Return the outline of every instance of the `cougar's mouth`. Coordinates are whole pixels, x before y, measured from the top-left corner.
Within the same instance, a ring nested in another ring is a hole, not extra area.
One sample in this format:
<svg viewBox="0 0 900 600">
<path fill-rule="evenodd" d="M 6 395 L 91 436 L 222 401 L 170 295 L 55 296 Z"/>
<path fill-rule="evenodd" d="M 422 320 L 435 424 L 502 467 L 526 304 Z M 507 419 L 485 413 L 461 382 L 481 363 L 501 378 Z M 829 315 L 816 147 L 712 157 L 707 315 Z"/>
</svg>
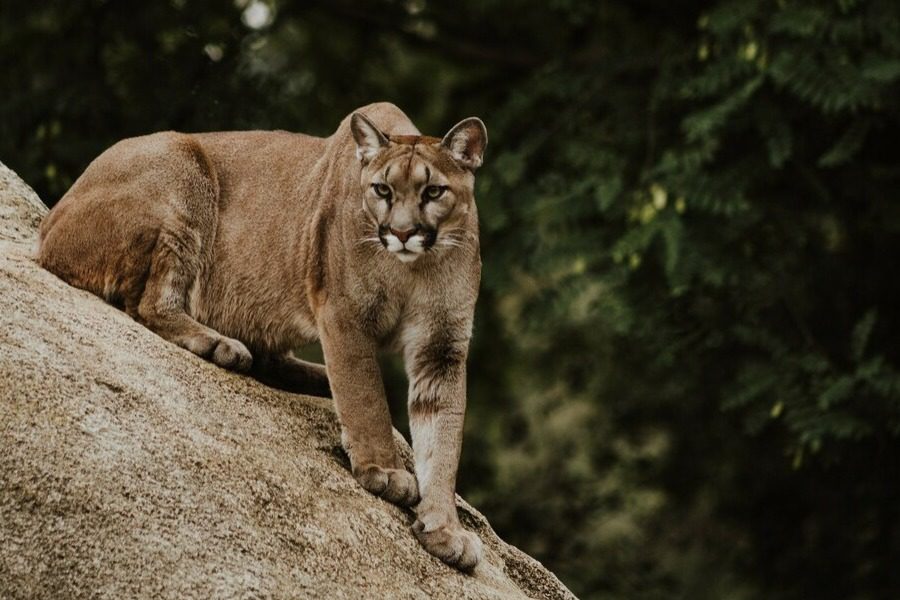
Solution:
<svg viewBox="0 0 900 600">
<path fill-rule="evenodd" d="M 382 226 L 379 231 L 379 238 L 383 246 L 402 262 L 407 263 L 414 261 L 418 258 L 427 250 L 434 245 L 436 238 L 436 230 L 417 228 L 413 231 L 399 232 L 388 227 Z"/>
</svg>

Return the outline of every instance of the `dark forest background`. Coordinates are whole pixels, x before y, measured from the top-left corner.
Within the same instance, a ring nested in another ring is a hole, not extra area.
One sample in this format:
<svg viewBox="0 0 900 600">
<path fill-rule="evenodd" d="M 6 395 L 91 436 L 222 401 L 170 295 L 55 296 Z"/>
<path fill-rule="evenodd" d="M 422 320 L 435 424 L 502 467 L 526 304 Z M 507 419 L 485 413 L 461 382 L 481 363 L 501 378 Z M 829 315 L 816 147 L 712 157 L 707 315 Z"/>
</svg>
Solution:
<svg viewBox="0 0 900 600">
<path fill-rule="evenodd" d="M 900 597 L 900 14 L 897 0 L 737 0 L 668 2 L 567 0 L 239 1 L 0 0 L 0 157 L 53 205 L 94 156 L 120 138 L 161 130 L 284 129 L 327 135 L 354 107 L 384 99 L 402 106 L 425 133 L 440 135 L 466 115 L 483 117 L 492 139 L 477 184 L 485 268 L 470 367 L 469 411 L 458 489 L 487 515 L 500 534 L 549 566 L 582 598 L 881 599 Z M 390 388 L 398 416 L 402 415 L 405 387 L 391 362 Z"/>
</svg>

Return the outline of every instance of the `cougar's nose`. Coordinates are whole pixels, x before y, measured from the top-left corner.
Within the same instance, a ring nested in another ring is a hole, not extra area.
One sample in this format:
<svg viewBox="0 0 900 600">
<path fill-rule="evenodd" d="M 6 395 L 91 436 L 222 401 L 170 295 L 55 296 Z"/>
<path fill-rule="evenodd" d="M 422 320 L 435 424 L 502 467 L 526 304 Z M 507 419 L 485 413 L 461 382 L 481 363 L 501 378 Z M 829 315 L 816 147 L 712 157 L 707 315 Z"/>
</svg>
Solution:
<svg viewBox="0 0 900 600">
<path fill-rule="evenodd" d="M 401 242 L 405 244 L 409 238 L 413 235 L 418 231 L 418 227 L 414 227 L 414 228 L 403 231 L 399 231 L 393 228 L 390 228 L 390 232 L 398 238 Z"/>
</svg>

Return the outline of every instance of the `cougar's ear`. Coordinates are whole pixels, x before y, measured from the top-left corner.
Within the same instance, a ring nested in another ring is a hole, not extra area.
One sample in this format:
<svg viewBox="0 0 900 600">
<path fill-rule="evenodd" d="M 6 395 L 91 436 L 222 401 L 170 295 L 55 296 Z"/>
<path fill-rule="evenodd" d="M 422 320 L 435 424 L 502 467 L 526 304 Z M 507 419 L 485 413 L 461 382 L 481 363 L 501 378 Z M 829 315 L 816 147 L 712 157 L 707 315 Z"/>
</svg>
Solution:
<svg viewBox="0 0 900 600">
<path fill-rule="evenodd" d="M 467 169 L 474 170 L 481 166 L 483 159 L 483 154 L 488 141 L 486 128 L 483 122 L 477 117 L 471 117 L 461 121 L 450 130 L 444 137 L 441 144 L 451 155 L 455 160 Z"/>
<path fill-rule="evenodd" d="M 360 113 L 354 113 L 351 118 L 350 126 L 352 134 L 357 145 L 357 157 L 364 165 L 371 161 L 378 152 L 389 144 L 387 137 L 366 117 Z"/>
</svg>

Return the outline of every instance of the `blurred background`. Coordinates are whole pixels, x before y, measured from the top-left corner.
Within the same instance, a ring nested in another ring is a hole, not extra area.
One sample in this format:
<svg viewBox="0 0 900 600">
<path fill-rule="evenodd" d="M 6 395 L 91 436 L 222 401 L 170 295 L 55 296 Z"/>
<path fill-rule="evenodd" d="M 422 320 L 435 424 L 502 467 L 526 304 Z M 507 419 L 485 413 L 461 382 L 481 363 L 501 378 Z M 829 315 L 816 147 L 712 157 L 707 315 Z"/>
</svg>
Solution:
<svg viewBox="0 0 900 600">
<path fill-rule="evenodd" d="M 900 43 L 900 4 L 895 0 L 736 0 L 679 2 L 566 0 L 223 1 L 1 0 L 0 16 L 0 156 L 52 206 L 96 155 L 119 138 L 168 129 L 187 131 L 274 128 L 328 135 L 353 108 L 379 99 L 395 102 L 428 134 L 441 135 L 464 116 L 481 116 L 492 139 L 477 184 L 484 272 L 470 363 L 469 410 L 458 490 L 486 514 L 499 534 L 545 563 L 581 598 L 810 598 L 871 599 L 900 597 Z M 385 359 L 393 411 L 404 428 L 405 384 L 396 362 Z"/>
</svg>

